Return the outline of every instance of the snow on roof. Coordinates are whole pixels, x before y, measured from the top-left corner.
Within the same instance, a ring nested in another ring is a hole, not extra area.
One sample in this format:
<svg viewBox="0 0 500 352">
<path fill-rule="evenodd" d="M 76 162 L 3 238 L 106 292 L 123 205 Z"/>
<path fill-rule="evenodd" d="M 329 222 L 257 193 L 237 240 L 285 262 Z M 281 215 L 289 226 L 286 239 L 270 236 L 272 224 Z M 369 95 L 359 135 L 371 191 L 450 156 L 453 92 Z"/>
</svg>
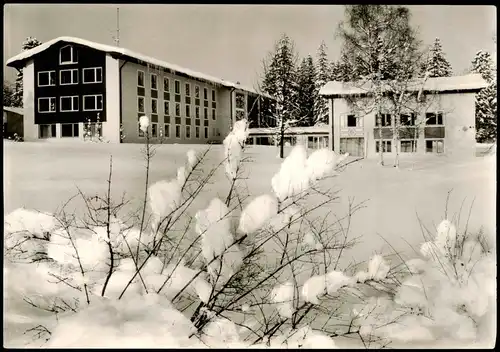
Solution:
<svg viewBox="0 0 500 352">
<path fill-rule="evenodd" d="M 285 134 L 296 134 L 319 133 L 323 133 L 328 134 L 329 132 L 328 125 L 321 126 L 317 126 L 295 127 L 290 127 L 285 129 Z M 278 128 L 250 128 L 249 131 L 250 135 L 263 134 L 275 134 L 277 129 Z"/>
<path fill-rule="evenodd" d="M 8 107 L 4 106 L 3 109 L 5 111 L 12 112 L 17 114 L 22 115 L 24 114 L 23 109 L 23 108 L 12 107 Z"/>
<path fill-rule="evenodd" d="M 422 91 L 429 92 L 465 91 L 477 91 L 488 86 L 487 82 L 478 74 L 471 74 L 462 76 L 428 78 L 425 83 Z M 330 81 L 321 88 L 319 94 L 325 96 L 334 96 L 336 97 L 352 95 L 363 95 L 368 94 L 373 86 L 372 82 L 346 82 Z M 423 78 L 408 82 L 407 87 L 407 91 L 418 91 L 422 88 Z M 395 86 L 398 84 L 393 81 L 382 81 L 382 89 L 385 91 L 390 90 L 391 85 Z"/>
<path fill-rule="evenodd" d="M 77 44 L 89 47 L 103 52 L 117 54 L 132 58 L 157 66 L 181 73 L 194 78 L 214 84 L 245 91 L 255 94 L 264 96 L 273 99 L 271 96 L 263 93 L 258 93 L 255 89 L 248 87 L 219 78 L 208 75 L 185 68 L 138 53 L 132 51 L 125 48 L 98 43 L 75 37 L 62 36 L 51 40 L 29 50 L 24 51 L 6 61 L 6 65 L 12 67 L 20 66 L 25 61 L 47 49 L 58 42 L 65 42 Z"/>
</svg>

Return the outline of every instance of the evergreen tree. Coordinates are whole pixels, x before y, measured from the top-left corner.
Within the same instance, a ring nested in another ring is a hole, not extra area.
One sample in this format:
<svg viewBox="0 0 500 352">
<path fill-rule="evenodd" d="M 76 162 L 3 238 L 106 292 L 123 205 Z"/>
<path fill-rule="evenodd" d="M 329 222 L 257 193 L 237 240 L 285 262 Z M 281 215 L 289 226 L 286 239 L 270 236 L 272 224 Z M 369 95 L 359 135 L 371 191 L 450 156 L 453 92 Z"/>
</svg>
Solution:
<svg viewBox="0 0 500 352">
<path fill-rule="evenodd" d="M 496 141 L 497 135 L 497 104 L 496 100 L 497 94 L 497 82 L 496 73 L 493 67 L 491 56 L 488 52 L 479 51 L 476 55 L 472 62 L 471 72 L 480 74 L 489 85 L 480 91 L 476 96 L 476 117 L 476 140 L 479 142 L 491 142 Z"/>
<path fill-rule="evenodd" d="M 3 106 L 9 107 L 13 106 L 13 98 L 14 90 L 11 85 L 7 82 L 4 81 L 3 86 Z"/>
<path fill-rule="evenodd" d="M 318 92 L 327 82 L 331 80 L 331 65 L 329 62 L 326 51 L 327 51 L 327 47 L 324 41 L 323 41 L 318 49 L 317 56 L 317 66 L 316 70 L 317 74 L 316 85 L 316 91 Z M 316 99 L 315 108 L 315 123 L 328 123 L 328 108 L 326 99 L 318 95 L 318 99 Z"/>
<path fill-rule="evenodd" d="M 422 78 L 427 73 L 428 77 L 448 77 L 452 76 L 452 68 L 450 64 L 447 60 L 443 51 L 441 43 L 439 38 L 436 38 L 433 45 L 430 49 L 428 58 L 422 65 Z"/>
<path fill-rule="evenodd" d="M 13 97 L 13 106 L 18 107 L 23 107 L 23 73 L 21 68 L 17 75 Z M 36 47 L 43 44 L 34 37 L 28 37 L 22 44 L 22 52 Z"/>
<path fill-rule="evenodd" d="M 315 119 L 314 120 L 315 104 L 318 97 L 316 86 L 316 72 L 313 59 L 310 55 L 303 59 L 298 70 L 297 81 L 298 88 L 297 103 L 299 110 L 297 126 L 310 126 L 314 125 Z"/>
<path fill-rule="evenodd" d="M 290 37 L 285 34 L 276 42 L 274 52 L 270 53 L 267 60 L 264 63 L 264 75 L 262 85 L 262 90 L 266 93 L 271 95 L 276 99 L 270 108 L 273 111 L 278 129 L 278 134 L 277 138 L 280 149 L 280 157 L 284 158 L 284 134 L 287 127 L 292 124 L 298 121 L 299 115 L 299 109 L 297 103 L 297 95 L 298 91 L 297 78 L 297 57 L 294 44 Z"/>
</svg>

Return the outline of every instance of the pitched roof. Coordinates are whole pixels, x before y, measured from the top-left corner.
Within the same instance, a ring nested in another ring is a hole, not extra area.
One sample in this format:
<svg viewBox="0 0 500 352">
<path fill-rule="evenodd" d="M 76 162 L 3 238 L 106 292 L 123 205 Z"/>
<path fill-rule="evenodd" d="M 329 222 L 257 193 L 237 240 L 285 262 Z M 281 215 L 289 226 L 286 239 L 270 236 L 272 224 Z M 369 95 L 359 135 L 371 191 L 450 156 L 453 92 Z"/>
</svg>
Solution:
<svg viewBox="0 0 500 352">
<path fill-rule="evenodd" d="M 75 37 L 62 36 L 51 40 L 29 50 L 24 51 L 6 61 L 6 65 L 12 67 L 18 67 L 24 65 L 25 62 L 35 55 L 39 54 L 58 42 L 65 42 L 77 44 L 89 47 L 99 51 L 131 58 L 180 73 L 199 80 L 229 88 L 233 88 L 264 96 L 272 99 L 272 97 L 266 94 L 257 92 L 255 89 L 205 74 L 185 68 L 138 53 L 125 48 L 98 43 Z"/>
<path fill-rule="evenodd" d="M 423 85 L 423 92 L 432 92 L 477 91 L 488 86 L 488 83 L 478 74 L 470 74 L 468 75 L 460 76 L 444 77 L 428 78 Z M 345 82 L 329 81 L 320 90 L 319 94 L 328 97 L 337 97 L 353 95 L 368 95 L 373 87 L 372 81 L 362 82 Z M 407 91 L 418 91 L 422 88 L 423 78 L 410 81 L 407 85 Z M 382 87 L 383 91 L 391 91 L 391 85 L 398 85 L 393 81 L 382 82 Z"/>
<path fill-rule="evenodd" d="M 3 109 L 5 111 L 11 112 L 21 115 L 25 114 L 24 113 L 23 108 L 12 107 L 8 107 L 4 106 Z"/>
</svg>

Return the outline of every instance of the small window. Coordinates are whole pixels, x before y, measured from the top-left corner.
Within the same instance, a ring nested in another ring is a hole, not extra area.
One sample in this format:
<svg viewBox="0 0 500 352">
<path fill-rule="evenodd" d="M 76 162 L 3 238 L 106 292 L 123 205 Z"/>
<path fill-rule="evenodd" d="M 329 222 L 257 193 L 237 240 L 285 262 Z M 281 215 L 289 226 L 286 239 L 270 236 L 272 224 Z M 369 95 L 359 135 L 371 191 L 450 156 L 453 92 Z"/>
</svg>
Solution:
<svg viewBox="0 0 500 352">
<path fill-rule="evenodd" d="M 400 117 L 400 122 L 401 126 L 415 126 L 416 124 L 416 114 L 414 113 L 410 113 L 412 114 L 401 114 Z"/>
<path fill-rule="evenodd" d="M 208 119 L 208 108 L 204 108 L 204 119 Z"/>
<path fill-rule="evenodd" d="M 70 124 L 63 124 L 65 123 L 61 124 L 61 137 L 79 137 L 79 125 L 78 123 Z"/>
<path fill-rule="evenodd" d="M 240 93 L 236 93 L 235 97 L 235 101 L 236 109 L 244 109 L 245 107 L 245 98 L 244 94 Z M 213 91 L 212 91 L 213 93 L 215 92 Z"/>
<path fill-rule="evenodd" d="M 175 123 L 180 125 L 181 123 L 181 117 L 176 117 L 175 119 Z"/>
<path fill-rule="evenodd" d="M 191 126 L 186 126 L 186 128 L 185 132 L 186 138 L 191 138 Z"/>
<path fill-rule="evenodd" d="M 175 116 L 181 116 L 181 108 L 180 103 L 176 103 L 175 106 Z"/>
<path fill-rule="evenodd" d="M 84 68 L 83 71 L 83 82 L 84 84 L 95 83 L 102 83 L 102 68 L 100 67 L 96 67 L 94 68 Z"/>
<path fill-rule="evenodd" d="M 103 108 L 103 99 L 102 95 L 89 95 L 83 97 L 83 110 L 86 111 L 101 111 Z"/>
<path fill-rule="evenodd" d="M 198 99 L 200 98 L 200 88 L 199 86 L 195 86 L 195 98 Z"/>
<path fill-rule="evenodd" d="M 144 71 L 138 71 L 138 76 L 137 74 L 138 80 L 137 86 L 138 85 L 140 87 L 145 87 L 144 83 L 144 79 L 145 75 Z"/>
<path fill-rule="evenodd" d="M 63 97 L 65 96 L 61 97 L 60 98 L 60 111 L 63 112 L 70 112 L 79 111 L 79 106 L 78 101 L 79 103 L 79 97 L 77 96 L 69 96 Z"/>
<path fill-rule="evenodd" d="M 444 140 L 440 139 L 442 140 L 426 140 L 426 153 L 436 153 L 441 154 L 439 153 L 444 153 Z"/>
<path fill-rule="evenodd" d="M 409 153 L 416 152 L 417 148 L 417 141 L 411 140 L 405 140 L 401 141 L 401 148 L 400 148 L 402 153 Z"/>
<path fill-rule="evenodd" d="M 200 137 L 200 127 L 196 126 L 195 129 L 195 138 L 199 139 Z"/>
<path fill-rule="evenodd" d="M 426 113 L 426 125 L 443 125 L 443 113 L 441 112 L 437 112 L 439 113 Z"/>
<path fill-rule="evenodd" d="M 208 88 L 204 88 L 204 100 L 208 100 Z"/>
<path fill-rule="evenodd" d="M 391 115 L 389 114 L 376 114 L 376 124 L 374 124 L 378 127 L 380 127 L 380 122 L 382 126 L 383 127 L 390 127 L 391 125 Z"/>
<path fill-rule="evenodd" d="M 38 72 L 38 87 L 52 86 L 56 86 L 55 80 L 56 72 L 54 71 L 42 71 Z"/>
<path fill-rule="evenodd" d="M 157 99 L 152 99 L 151 102 L 151 113 L 153 114 L 157 114 L 158 112 L 158 103 Z"/>
<path fill-rule="evenodd" d="M 190 117 L 190 105 L 186 105 L 185 107 L 186 117 Z"/>
<path fill-rule="evenodd" d="M 170 124 L 171 122 L 171 118 L 169 116 L 165 116 L 164 118 L 164 122 L 167 124 Z"/>
<path fill-rule="evenodd" d="M 170 102 L 168 101 L 164 101 L 164 115 L 169 116 L 170 116 Z"/>
<path fill-rule="evenodd" d="M 152 123 L 151 126 L 151 135 L 153 138 L 157 138 L 158 136 L 158 123 Z"/>
<path fill-rule="evenodd" d="M 189 97 L 190 95 L 190 83 L 185 83 L 185 96 Z"/>
<path fill-rule="evenodd" d="M 169 78 L 165 77 L 164 78 L 164 92 L 169 92 L 170 90 L 170 85 L 169 81 L 170 82 Z"/>
<path fill-rule="evenodd" d="M 200 117 L 200 108 L 197 106 L 195 109 L 195 118 L 199 119 Z"/>
<path fill-rule="evenodd" d="M 383 140 L 382 142 L 383 148 L 383 152 L 386 153 L 391 153 L 392 151 L 392 141 L 390 140 Z M 379 153 L 380 151 L 380 141 L 376 141 L 376 153 Z"/>
<path fill-rule="evenodd" d="M 212 90 L 212 101 L 216 101 L 216 91 L 214 90 Z"/>
<path fill-rule="evenodd" d="M 170 136 L 170 126 L 169 124 L 165 124 L 164 127 L 164 136 L 167 138 L 171 137 Z"/>
<path fill-rule="evenodd" d="M 78 62 L 78 58 L 77 53 L 73 46 L 69 45 L 66 46 L 61 48 L 60 51 L 60 64 L 74 64 Z"/>
<path fill-rule="evenodd" d="M 204 130 L 204 137 L 205 139 L 209 138 L 209 133 L 208 135 L 209 130 L 208 127 L 205 127 Z"/>
<path fill-rule="evenodd" d="M 140 138 L 145 137 L 145 134 L 143 130 L 141 128 L 139 123 L 138 125 L 138 134 Z"/>
<path fill-rule="evenodd" d="M 60 73 L 60 85 L 71 85 L 78 84 L 78 69 L 70 69 L 68 70 L 61 70 Z"/>
<path fill-rule="evenodd" d="M 157 76 L 156 74 L 152 74 L 150 75 L 151 81 L 151 88 L 152 90 L 156 90 L 158 89 L 157 82 Z"/>
<path fill-rule="evenodd" d="M 39 125 L 39 138 L 42 139 L 48 138 L 52 138 L 56 137 L 56 124 L 43 124 Z"/>
<path fill-rule="evenodd" d="M 137 108 L 139 113 L 145 113 L 145 98 L 143 97 L 138 97 L 138 103 Z"/>
<path fill-rule="evenodd" d="M 355 115 L 347 115 L 347 127 L 357 127 L 357 119 Z"/>
<path fill-rule="evenodd" d="M 38 98 L 38 112 L 41 113 L 49 113 L 56 112 L 56 98 L 54 97 L 49 97 L 45 98 Z"/>
<path fill-rule="evenodd" d="M 186 125 L 191 125 L 191 118 L 186 118 Z"/>
<path fill-rule="evenodd" d="M 216 110 L 214 109 L 212 109 L 212 120 L 216 120 Z"/>
<path fill-rule="evenodd" d="M 175 81 L 175 94 L 180 94 L 180 81 L 176 80 Z"/>
<path fill-rule="evenodd" d="M 176 125 L 175 127 L 176 133 L 176 138 L 181 138 L 181 127 L 180 125 Z"/>
</svg>

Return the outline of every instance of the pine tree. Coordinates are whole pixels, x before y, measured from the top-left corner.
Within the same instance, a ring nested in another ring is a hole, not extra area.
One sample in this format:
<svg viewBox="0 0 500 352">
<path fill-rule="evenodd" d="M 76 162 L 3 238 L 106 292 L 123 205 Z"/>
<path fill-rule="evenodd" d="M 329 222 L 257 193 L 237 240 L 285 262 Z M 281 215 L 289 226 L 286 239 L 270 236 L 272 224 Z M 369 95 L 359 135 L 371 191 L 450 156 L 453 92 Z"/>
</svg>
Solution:
<svg viewBox="0 0 500 352">
<path fill-rule="evenodd" d="M 448 77 L 452 76 L 452 69 L 451 65 L 446 58 L 439 38 L 436 38 L 433 45 L 430 49 L 429 54 L 427 60 L 423 63 L 421 74 L 423 78 L 427 72 L 429 78 L 436 77 Z"/>
<path fill-rule="evenodd" d="M 299 113 L 297 102 L 298 85 L 297 84 L 297 57 L 294 44 L 290 37 L 285 34 L 276 42 L 274 52 L 270 53 L 268 58 L 264 63 L 264 76 L 262 84 L 262 90 L 266 93 L 271 95 L 276 99 L 270 108 L 274 113 L 278 129 L 278 134 L 277 138 L 280 149 L 280 157 L 284 158 L 284 136 L 286 128 L 291 124 L 298 121 Z"/>
<path fill-rule="evenodd" d="M 497 135 L 497 104 L 496 100 L 497 94 L 497 82 L 496 73 L 493 67 L 491 56 L 488 52 L 479 51 L 476 55 L 472 62 L 471 72 L 481 75 L 485 81 L 490 85 L 482 90 L 476 95 L 476 140 L 479 142 L 491 142 L 496 141 Z"/>
<path fill-rule="evenodd" d="M 7 82 L 4 81 L 3 86 L 3 106 L 9 107 L 13 106 L 13 98 L 14 90 L 12 86 L 12 85 Z"/>
<path fill-rule="evenodd" d="M 317 74 L 316 85 L 316 91 L 318 92 L 327 82 L 331 80 L 331 65 L 329 62 L 326 51 L 327 51 L 327 47 L 324 41 L 323 41 L 318 49 L 317 56 L 317 65 L 316 70 Z M 326 99 L 318 95 L 318 99 L 316 99 L 315 110 L 315 123 L 328 123 L 328 108 Z"/>
<path fill-rule="evenodd" d="M 17 75 L 13 97 L 13 106 L 18 107 L 23 107 L 23 72 L 21 68 Z M 21 52 L 34 48 L 42 44 L 42 43 L 33 37 L 27 37 L 25 41 L 22 44 L 22 48 Z"/>
<path fill-rule="evenodd" d="M 297 99 L 297 103 L 299 110 L 297 126 L 310 126 L 314 125 L 314 111 L 316 99 L 318 98 L 316 86 L 316 72 L 313 59 L 310 55 L 303 59 L 298 70 L 297 79 L 298 90 Z"/>
</svg>

